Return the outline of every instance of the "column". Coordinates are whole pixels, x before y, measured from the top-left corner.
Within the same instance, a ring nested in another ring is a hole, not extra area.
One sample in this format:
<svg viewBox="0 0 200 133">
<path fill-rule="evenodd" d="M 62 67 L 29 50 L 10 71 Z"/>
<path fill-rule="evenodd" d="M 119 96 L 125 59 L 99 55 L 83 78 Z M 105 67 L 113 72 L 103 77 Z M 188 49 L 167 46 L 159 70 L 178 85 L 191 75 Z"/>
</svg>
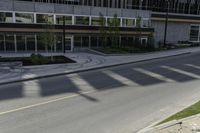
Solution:
<svg viewBox="0 0 200 133">
<path fill-rule="evenodd" d="M 4 52 L 6 52 L 6 45 L 5 34 L 3 34 L 4 44 Z"/>
<path fill-rule="evenodd" d="M 55 40 L 54 45 L 54 51 L 57 52 L 56 48 L 57 50 L 57 38 L 55 34 L 55 37 L 54 42 Z"/>
<path fill-rule="evenodd" d="M 91 48 L 91 36 L 89 34 L 89 48 Z"/>
<path fill-rule="evenodd" d="M 35 12 L 34 14 L 34 24 L 38 23 L 37 22 L 37 18 L 36 20 L 37 17 Z"/>
<path fill-rule="evenodd" d="M 35 52 L 37 53 L 38 52 L 37 45 L 37 35 L 35 33 L 34 37 L 35 35 Z"/>
<path fill-rule="evenodd" d="M 25 34 L 25 51 L 27 51 L 27 36 Z"/>
<path fill-rule="evenodd" d="M 121 36 L 119 36 L 119 46 L 122 47 L 122 43 Z"/>
<path fill-rule="evenodd" d="M 74 50 L 74 36 L 72 36 L 71 39 L 71 52 L 75 51 Z"/>
<path fill-rule="evenodd" d="M 15 52 L 17 52 L 17 43 L 16 34 L 14 34 L 14 42 Z"/>
</svg>

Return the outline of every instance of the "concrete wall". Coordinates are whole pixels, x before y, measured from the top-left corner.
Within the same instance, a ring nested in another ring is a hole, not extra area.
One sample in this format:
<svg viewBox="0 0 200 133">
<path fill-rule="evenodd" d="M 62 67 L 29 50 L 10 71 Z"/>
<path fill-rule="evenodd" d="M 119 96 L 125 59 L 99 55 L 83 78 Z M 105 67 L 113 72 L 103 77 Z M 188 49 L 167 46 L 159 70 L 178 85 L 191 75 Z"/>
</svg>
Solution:
<svg viewBox="0 0 200 133">
<path fill-rule="evenodd" d="M 134 17 L 134 18 L 139 16 L 141 17 L 150 18 L 151 14 L 151 11 L 134 10 L 126 9 L 109 8 L 99 7 L 84 6 L 70 5 L 59 4 L 45 3 L 32 2 L 20 1 L 4 0 L 0 0 L 0 10 L 13 11 L 18 11 L 33 12 L 50 13 L 67 14 L 86 15 L 93 15 L 97 16 L 101 13 L 105 16 L 112 16 L 117 13 L 118 17 Z"/>
<path fill-rule="evenodd" d="M 57 4 L 43 3 L 32 2 L 20 1 L 4 0 L 0 0 L 0 10 L 15 11 L 39 12 L 46 13 L 68 14 L 85 15 L 92 15 L 97 16 L 101 13 L 105 16 L 112 16 L 117 13 L 118 17 L 130 17 L 137 18 L 138 16 L 146 18 L 150 18 L 152 13 L 151 11 L 133 10 L 127 9 L 107 8 L 101 7 L 81 6 Z M 170 22 L 169 21 L 167 38 L 168 42 L 186 41 L 189 40 L 190 28 L 190 24 L 188 23 Z M 153 21 L 152 23 L 152 27 L 155 28 L 155 40 L 156 42 L 163 41 L 164 35 L 164 21 Z"/>
<path fill-rule="evenodd" d="M 188 23 L 173 22 L 169 22 L 168 24 L 167 37 L 167 41 L 171 43 L 175 43 L 179 41 L 189 41 L 190 33 L 190 24 Z M 152 27 L 153 27 L 155 31 L 154 35 L 155 33 L 155 40 L 157 44 L 159 41 L 163 41 L 164 39 L 165 22 L 163 21 L 152 21 Z"/>
<path fill-rule="evenodd" d="M 13 10 L 13 5 L 12 0 L 0 0 L 0 10 Z"/>
</svg>

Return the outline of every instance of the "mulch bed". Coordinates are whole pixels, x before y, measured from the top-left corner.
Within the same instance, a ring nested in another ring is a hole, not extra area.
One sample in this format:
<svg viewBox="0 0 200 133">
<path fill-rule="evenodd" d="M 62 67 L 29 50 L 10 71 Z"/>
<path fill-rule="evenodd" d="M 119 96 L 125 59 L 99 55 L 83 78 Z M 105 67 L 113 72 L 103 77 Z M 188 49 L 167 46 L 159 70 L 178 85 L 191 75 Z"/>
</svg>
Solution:
<svg viewBox="0 0 200 133">
<path fill-rule="evenodd" d="M 43 65 L 54 64 L 59 64 L 72 63 L 76 63 L 75 61 L 68 58 L 64 56 L 53 56 L 54 61 L 51 61 L 51 57 L 46 57 L 48 60 L 48 62 L 44 64 L 34 64 L 31 62 L 31 58 L 29 57 L 15 57 L 1 58 L 0 56 L 0 62 L 22 62 L 23 64 L 23 66 L 39 65 Z"/>
</svg>

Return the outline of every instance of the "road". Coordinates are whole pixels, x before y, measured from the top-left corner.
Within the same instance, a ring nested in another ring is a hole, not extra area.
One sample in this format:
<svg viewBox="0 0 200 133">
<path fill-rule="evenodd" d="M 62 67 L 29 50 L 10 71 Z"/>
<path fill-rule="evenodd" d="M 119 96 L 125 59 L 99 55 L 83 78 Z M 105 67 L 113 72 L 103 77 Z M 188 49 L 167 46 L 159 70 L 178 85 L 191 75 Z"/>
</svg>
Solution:
<svg viewBox="0 0 200 133">
<path fill-rule="evenodd" d="M 133 133 L 159 120 L 163 119 L 169 115 L 176 112 L 197 101 L 200 99 L 200 54 L 191 54 L 139 63 L 126 65 L 105 69 L 91 71 L 67 75 L 42 79 L 5 85 L 0 85 L 0 133 Z"/>
</svg>

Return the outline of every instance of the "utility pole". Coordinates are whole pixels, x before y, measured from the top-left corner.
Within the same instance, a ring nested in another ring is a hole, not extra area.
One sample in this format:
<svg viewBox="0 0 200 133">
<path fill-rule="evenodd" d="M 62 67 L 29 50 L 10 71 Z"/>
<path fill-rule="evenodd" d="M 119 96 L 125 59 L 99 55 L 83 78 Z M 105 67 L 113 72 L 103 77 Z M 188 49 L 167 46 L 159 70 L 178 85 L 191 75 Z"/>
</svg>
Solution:
<svg viewBox="0 0 200 133">
<path fill-rule="evenodd" d="M 65 40 L 65 28 L 66 30 L 65 23 L 65 16 L 63 16 L 63 53 L 67 52 L 65 51 L 66 47 Z"/>
<path fill-rule="evenodd" d="M 169 1 L 167 0 L 164 2 L 167 3 L 166 14 L 165 20 L 165 24 L 164 37 L 164 47 L 166 47 L 167 31 L 168 27 L 168 23 L 169 11 Z M 165 5 L 166 7 L 166 4 Z"/>
</svg>

